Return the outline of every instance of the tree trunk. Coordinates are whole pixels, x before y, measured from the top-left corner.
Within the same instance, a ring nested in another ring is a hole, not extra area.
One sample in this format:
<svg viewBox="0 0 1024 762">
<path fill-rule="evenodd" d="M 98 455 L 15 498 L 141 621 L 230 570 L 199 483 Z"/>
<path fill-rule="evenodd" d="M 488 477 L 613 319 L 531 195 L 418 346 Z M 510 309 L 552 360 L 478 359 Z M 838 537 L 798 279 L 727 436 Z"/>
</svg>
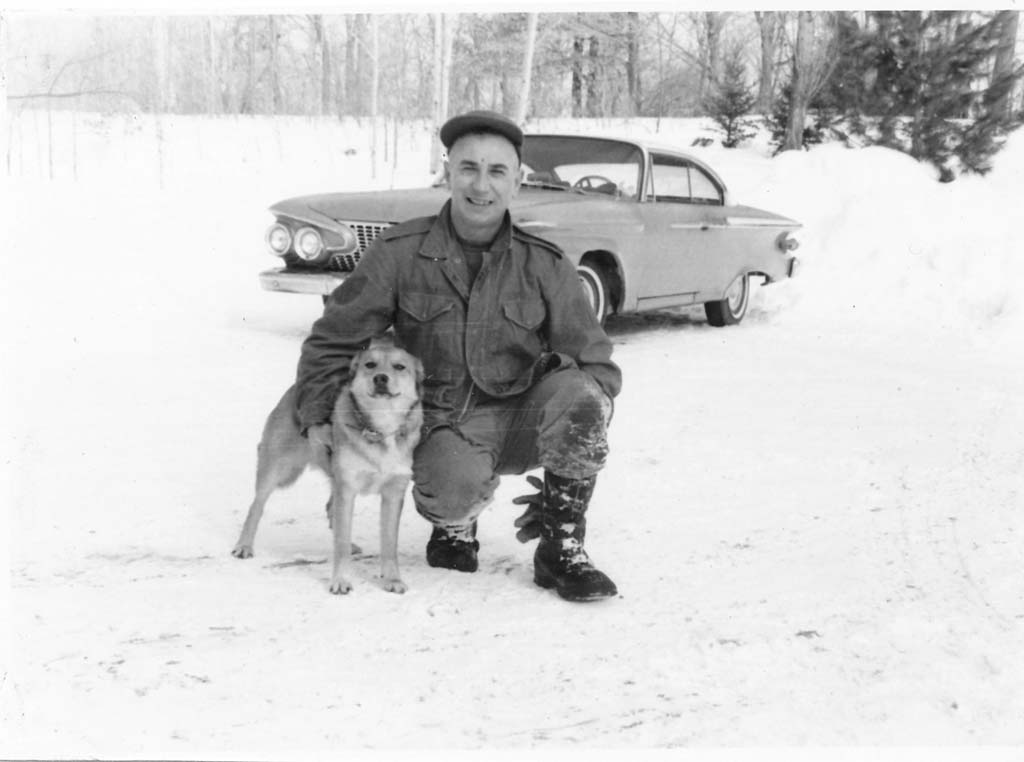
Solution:
<svg viewBox="0 0 1024 762">
<path fill-rule="evenodd" d="M 249 17 L 249 27 L 247 55 L 247 81 L 245 98 L 243 102 L 242 113 L 248 113 L 252 114 L 256 112 L 256 17 Z"/>
<path fill-rule="evenodd" d="M 794 150 L 802 148 L 804 127 L 808 102 L 808 69 L 813 31 L 813 17 L 810 11 L 799 11 L 797 34 L 793 65 L 793 75 L 791 85 L 792 92 L 788 128 L 783 150 Z"/>
<path fill-rule="evenodd" d="M 430 172 L 435 173 L 441 169 L 441 147 L 439 141 L 439 131 L 445 120 L 447 89 L 445 85 L 446 73 L 445 69 L 447 45 L 446 22 L 445 14 L 435 13 L 433 17 L 434 24 L 433 47 L 434 58 L 433 73 L 433 97 L 432 102 L 433 134 L 434 138 L 431 143 Z"/>
<path fill-rule="evenodd" d="M 218 41 L 216 35 L 213 16 L 208 16 L 206 25 L 207 45 L 207 68 L 206 109 L 208 114 L 212 115 L 219 112 L 219 95 L 220 77 L 218 57 Z"/>
<path fill-rule="evenodd" d="M 642 101 L 639 54 L 639 14 L 635 12 L 627 12 L 627 59 L 626 66 L 627 86 L 630 105 L 631 115 L 638 115 L 642 113 Z"/>
<path fill-rule="evenodd" d="M 721 81 L 722 71 L 721 40 L 724 23 L 724 15 L 720 12 L 708 12 L 708 49 L 709 83 L 713 89 Z"/>
<path fill-rule="evenodd" d="M 459 19 L 458 14 L 444 14 L 444 43 L 442 65 L 441 92 L 441 107 L 439 127 L 449 114 L 450 100 L 451 73 L 454 53 L 454 41 Z"/>
<path fill-rule="evenodd" d="M 330 41 L 327 28 L 322 15 L 313 15 L 312 20 L 315 44 L 319 52 L 319 99 L 318 110 L 320 115 L 327 115 L 330 111 L 330 103 L 332 88 L 332 67 Z"/>
<path fill-rule="evenodd" d="M 700 15 L 700 23 L 702 30 L 701 70 L 698 85 L 698 98 L 700 104 L 704 104 L 721 74 L 721 59 L 720 48 L 721 33 L 724 22 L 724 15 L 720 12 L 705 12 Z"/>
<path fill-rule="evenodd" d="M 590 39 L 588 56 L 590 61 L 586 76 L 587 92 L 587 100 L 586 109 L 588 117 L 597 117 L 601 115 L 600 99 L 598 95 L 598 75 L 601 67 L 599 58 L 600 50 L 600 44 L 597 35 L 592 35 Z"/>
<path fill-rule="evenodd" d="M 170 57 L 168 49 L 169 37 L 169 19 L 165 17 L 154 17 L 152 30 L 154 46 L 154 60 L 155 82 L 152 107 L 155 112 L 161 113 L 169 109 L 171 100 L 170 93 Z"/>
<path fill-rule="evenodd" d="M 379 107 L 380 73 L 379 16 L 372 13 L 369 17 L 370 31 L 370 59 L 371 69 L 370 102 L 369 109 L 371 118 L 375 120 L 378 115 Z"/>
<path fill-rule="evenodd" d="M 538 20 L 538 13 L 528 13 L 527 19 L 526 42 L 522 65 L 522 82 L 515 120 L 520 125 L 524 124 L 529 110 L 534 55 L 536 43 Z"/>
<path fill-rule="evenodd" d="M 778 18 L 777 13 L 772 11 L 755 11 L 755 16 L 760 29 L 760 74 L 757 101 L 757 108 L 760 113 L 766 115 L 772 112 L 774 97 L 775 65 Z"/>
<path fill-rule="evenodd" d="M 574 37 L 573 42 L 572 71 L 571 91 L 572 115 L 575 119 L 583 116 L 583 61 L 584 39 L 581 37 Z"/>
<path fill-rule="evenodd" d="M 347 14 L 346 19 L 347 36 L 346 49 L 345 96 L 344 111 L 350 115 L 359 113 L 361 106 L 361 70 L 360 63 L 363 55 L 361 43 L 363 23 L 362 15 L 356 14 Z"/>
<path fill-rule="evenodd" d="M 278 48 L 277 41 L 278 37 L 276 16 L 270 14 L 268 18 L 267 28 L 268 34 L 269 75 L 271 94 L 271 106 L 270 113 L 275 115 L 281 113 L 283 104 L 278 60 Z"/>
</svg>

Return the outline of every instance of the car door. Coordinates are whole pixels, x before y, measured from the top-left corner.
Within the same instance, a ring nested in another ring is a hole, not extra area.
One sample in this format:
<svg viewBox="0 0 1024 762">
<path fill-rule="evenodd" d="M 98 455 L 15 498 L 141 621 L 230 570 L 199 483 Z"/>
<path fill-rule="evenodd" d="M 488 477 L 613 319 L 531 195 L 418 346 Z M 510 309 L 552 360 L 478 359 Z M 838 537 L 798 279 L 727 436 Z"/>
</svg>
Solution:
<svg viewBox="0 0 1024 762">
<path fill-rule="evenodd" d="M 701 301 L 711 292 L 723 291 L 731 278 L 725 274 L 729 269 L 728 256 L 721 255 L 730 249 L 726 244 L 728 224 L 724 204 L 724 190 L 698 166 L 684 157 L 652 151 L 646 193 L 641 212 L 645 221 L 647 244 L 638 290 L 640 309 L 652 309 L 659 306 L 680 305 Z"/>
</svg>

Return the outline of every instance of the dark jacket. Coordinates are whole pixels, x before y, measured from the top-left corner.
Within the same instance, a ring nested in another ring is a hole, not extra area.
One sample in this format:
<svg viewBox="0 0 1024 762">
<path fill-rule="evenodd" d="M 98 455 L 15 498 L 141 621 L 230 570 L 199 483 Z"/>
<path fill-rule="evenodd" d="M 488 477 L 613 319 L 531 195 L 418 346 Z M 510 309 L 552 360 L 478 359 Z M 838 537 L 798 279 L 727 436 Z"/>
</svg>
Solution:
<svg viewBox="0 0 1024 762">
<path fill-rule="evenodd" d="M 353 273 L 332 294 L 302 348 L 297 377 L 298 414 L 302 429 L 327 421 L 352 356 L 366 346 L 369 340 L 393 325 L 398 344 L 421 359 L 425 369 L 424 402 L 429 420 L 457 419 L 469 404 L 474 385 L 485 394 L 499 399 L 523 393 L 556 360 L 551 353 L 564 355 L 593 377 L 610 398 L 619 393 L 622 373 L 611 360 L 612 346 L 587 302 L 574 267 L 557 246 L 511 225 L 506 214 L 505 231 L 491 247 L 470 290 L 465 279 L 461 248 L 450 225 L 450 201 L 437 216 L 415 219 L 386 229 L 373 243 Z"/>
</svg>

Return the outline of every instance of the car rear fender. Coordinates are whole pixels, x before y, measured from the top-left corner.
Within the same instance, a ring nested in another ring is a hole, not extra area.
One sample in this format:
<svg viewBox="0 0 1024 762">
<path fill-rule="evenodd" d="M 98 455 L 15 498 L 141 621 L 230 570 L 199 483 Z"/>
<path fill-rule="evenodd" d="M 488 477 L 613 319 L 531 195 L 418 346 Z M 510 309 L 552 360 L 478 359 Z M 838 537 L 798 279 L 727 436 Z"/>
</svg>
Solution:
<svg viewBox="0 0 1024 762">
<path fill-rule="evenodd" d="M 611 304 L 613 311 L 621 311 L 628 304 L 630 277 L 626 272 L 618 251 L 619 247 L 612 239 L 598 236 L 581 236 L 574 230 L 571 237 L 560 235 L 558 229 L 546 229 L 540 226 L 528 226 L 528 230 L 558 245 L 574 265 L 578 266 L 585 260 L 600 265 L 608 275 L 612 292 L 611 297 Z"/>
</svg>

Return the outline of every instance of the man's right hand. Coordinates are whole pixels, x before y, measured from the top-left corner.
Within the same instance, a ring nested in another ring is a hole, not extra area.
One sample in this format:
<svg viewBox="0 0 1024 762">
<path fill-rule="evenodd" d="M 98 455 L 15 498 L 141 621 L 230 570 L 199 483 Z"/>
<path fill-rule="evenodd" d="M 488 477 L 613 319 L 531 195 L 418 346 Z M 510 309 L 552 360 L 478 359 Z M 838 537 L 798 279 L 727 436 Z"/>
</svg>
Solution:
<svg viewBox="0 0 1024 762">
<path fill-rule="evenodd" d="M 324 448 L 330 453 L 333 447 L 333 432 L 331 424 L 327 423 L 310 426 L 307 430 L 305 435 L 314 448 Z"/>
</svg>

